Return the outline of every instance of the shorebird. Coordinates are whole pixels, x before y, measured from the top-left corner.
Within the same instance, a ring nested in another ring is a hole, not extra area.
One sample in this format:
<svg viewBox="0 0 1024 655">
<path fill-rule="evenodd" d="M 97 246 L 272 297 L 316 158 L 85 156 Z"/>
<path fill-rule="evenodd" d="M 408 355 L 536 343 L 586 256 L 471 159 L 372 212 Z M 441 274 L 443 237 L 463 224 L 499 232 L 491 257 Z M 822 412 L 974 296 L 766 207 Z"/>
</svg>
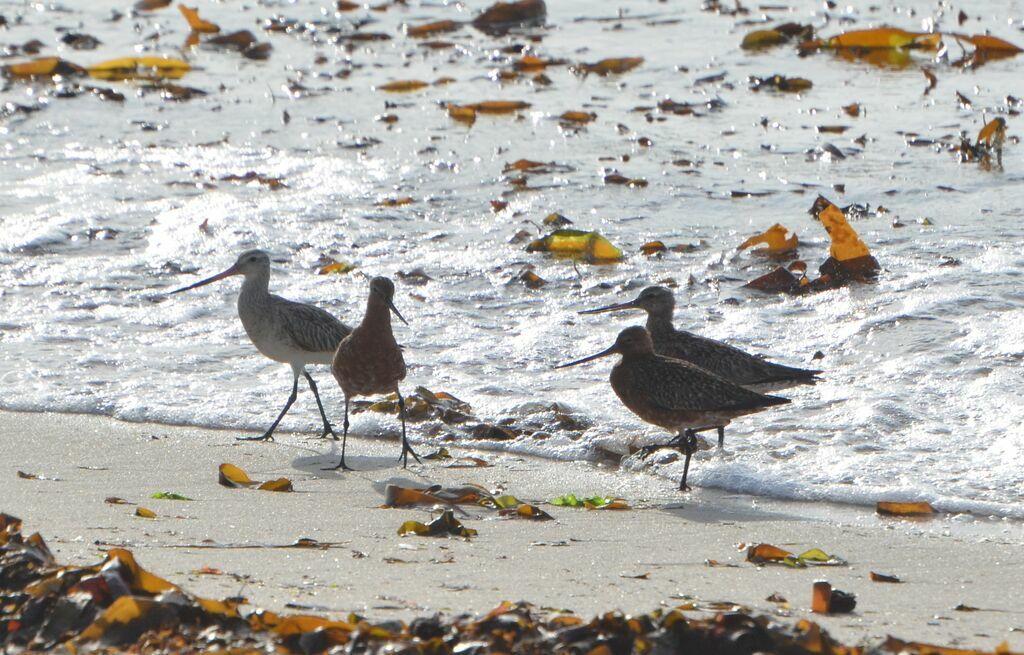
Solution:
<svg viewBox="0 0 1024 655">
<path fill-rule="evenodd" d="M 410 454 L 420 463 L 419 457 L 409 445 L 406 434 L 405 407 L 404 399 L 399 390 L 398 383 L 406 377 L 406 367 L 401 349 L 393 335 L 390 313 L 394 313 L 399 320 L 408 325 L 393 303 L 395 288 L 393 283 L 389 278 L 377 276 L 371 279 L 366 311 L 362 320 L 340 343 L 334 355 L 331 368 L 333 374 L 344 394 L 345 402 L 341 459 L 338 465 L 323 470 L 351 469 L 345 463 L 345 447 L 349 425 L 348 415 L 350 399 L 356 396 L 396 393 L 402 427 L 402 451 L 399 457 L 405 468 Z"/>
<path fill-rule="evenodd" d="M 169 295 L 197 288 L 231 276 L 242 275 L 244 279 L 238 298 L 238 315 L 249 338 L 260 353 L 275 361 L 290 364 L 293 374 L 292 391 L 283 409 L 266 432 L 260 437 L 241 437 L 240 440 L 272 441 L 275 429 L 297 398 L 299 375 L 304 377 L 313 393 L 323 422 L 322 438 L 329 436 L 338 439 L 326 417 L 316 384 L 304 367 L 313 364 L 330 364 L 338 345 L 352 330 L 326 311 L 312 305 L 295 302 L 269 293 L 270 256 L 263 250 L 250 250 L 242 253 L 231 267 L 218 274 L 186 287 L 170 291 Z"/>
<path fill-rule="evenodd" d="M 673 327 L 672 318 L 675 303 L 673 294 L 669 289 L 659 286 L 646 287 L 633 301 L 578 312 L 582 314 L 593 314 L 623 310 L 638 309 L 646 311 L 648 315 L 646 326 L 654 343 L 655 352 L 664 356 L 688 362 L 731 382 L 761 392 L 780 389 L 799 384 L 815 384 L 821 371 L 797 368 L 773 363 L 722 342 Z M 720 448 L 724 443 L 724 429 L 718 433 Z"/>
<path fill-rule="evenodd" d="M 643 449 L 645 455 L 662 447 L 677 447 L 686 455 L 680 490 L 688 491 L 687 478 L 691 458 L 697 447 L 697 432 L 713 429 L 722 432 L 733 418 L 761 411 L 771 406 L 788 403 L 789 399 L 761 394 L 733 383 L 685 361 L 669 358 L 656 353 L 650 333 L 643 326 L 633 326 L 621 331 L 612 347 L 599 353 L 555 367 L 564 368 L 615 354 L 621 355 L 621 359 L 612 369 L 610 380 L 613 390 L 625 406 L 644 421 L 677 433 L 668 443 Z"/>
</svg>

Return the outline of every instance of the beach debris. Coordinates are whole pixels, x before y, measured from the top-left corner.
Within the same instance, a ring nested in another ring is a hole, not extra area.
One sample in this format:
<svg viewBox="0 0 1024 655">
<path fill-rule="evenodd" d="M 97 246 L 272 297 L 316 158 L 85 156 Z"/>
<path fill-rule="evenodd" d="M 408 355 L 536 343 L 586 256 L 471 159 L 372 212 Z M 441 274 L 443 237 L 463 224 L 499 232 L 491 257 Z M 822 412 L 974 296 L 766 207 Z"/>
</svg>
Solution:
<svg viewBox="0 0 1024 655">
<path fill-rule="evenodd" d="M 216 33 L 220 32 L 220 27 L 213 23 L 202 19 L 199 15 L 198 9 L 189 7 L 183 4 L 179 4 L 178 8 L 180 12 L 186 20 L 192 32 L 205 34 Z"/>
<path fill-rule="evenodd" d="M 245 471 L 238 466 L 228 463 L 224 463 L 219 466 L 218 483 L 228 488 L 248 488 L 255 487 L 260 490 L 279 492 L 290 492 L 294 491 L 292 483 L 289 479 L 284 477 L 260 483 L 251 479 Z"/>
<path fill-rule="evenodd" d="M 535 505 L 526 503 L 523 503 L 516 506 L 499 510 L 498 514 L 503 517 L 522 518 L 533 520 L 553 520 L 552 516 Z"/>
<path fill-rule="evenodd" d="M 157 517 L 156 513 L 149 509 L 141 506 L 138 506 L 135 511 L 134 515 L 141 518 L 153 519 Z"/>
<path fill-rule="evenodd" d="M 469 538 L 477 535 L 477 530 L 464 527 L 454 516 L 452 510 L 444 510 L 437 518 L 426 524 L 412 520 L 404 522 L 398 529 L 398 535 L 403 536 L 413 534 L 419 536 L 437 536 L 452 535 L 465 538 Z"/>
<path fill-rule="evenodd" d="M 798 245 L 798 239 L 796 234 L 777 222 L 763 233 L 750 237 L 737 247 L 738 252 L 759 244 L 765 244 L 766 247 L 751 250 L 751 254 L 768 255 L 777 255 L 795 252 Z"/>
<path fill-rule="evenodd" d="M 574 73 L 585 76 L 593 74 L 600 76 L 617 75 L 628 72 L 642 65 L 645 61 L 643 57 L 623 57 L 619 58 L 610 58 L 602 59 L 595 63 L 583 63 L 577 64 L 572 67 Z"/>
<path fill-rule="evenodd" d="M 516 0 L 509 2 L 496 2 L 490 6 L 471 22 L 474 27 L 490 35 L 502 35 L 514 27 L 543 25 L 546 17 L 546 5 L 544 0 Z"/>
<path fill-rule="evenodd" d="M 778 266 L 773 270 L 745 284 L 745 287 L 765 292 L 797 294 L 840 287 L 851 281 L 871 281 L 877 274 L 881 267 L 867 247 L 847 221 L 846 212 L 822 196 L 818 197 L 809 212 L 820 220 L 830 237 L 830 255 L 819 267 L 819 277 L 812 280 L 806 276 L 807 264 L 800 260 L 792 261 L 788 267 Z M 764 242 L 775 243 L 778 248 L 785 248 L 788 243 L 785 228 L 777 223 L 765 233 L 752 238 L 740 246 L 758 243 L 762 236 Z M 869 209 L 850 206 L 849 212 L 862 210 L 866 213 Z M 787 251 L 779 251 L 775 256 L 784 256 Z M 791 237 L 795 248 L 796 234 Z M 772 254 L 770 245 L 767 254 Z"/>
<path fill-rule="evenodd" d="M 472 409 L 470 405 L 445 391 L 434 392 L 421 386 L 405 397 L 406 420 L 414 422 L 436 419 L 448 425 L 456 425 L 472 420 Z M 393 393 L 378 401 L 355 400 L 351 402 L 351 412 L 355 414 L 366 411 L 390 414 L 397 414 L 399 410 L 397 396 Z"/>
<path fill-rule="evenodd" d="M 15 78 L 35 78 L 59 76 L 64 77 L 72 77 L 88 74 L 86 69 L 70 62 L 56 57 L 41 57 L 23 63 L 4 65 L 1 70 L 5 76 Z"/>
<path fill-rule="evenodd" d="M 767 543 L 762 543 L 756 545 L 748 546 L 746 554 L 746 560 L 758 565 L 770 563 L 783 564 L 792 568 L 804 568 L 810 566 L 844 566 L 848 563 L 841 558 L 827 553 L 819 548 L 813 548 L 796 555 L 789 551 Z"/>
<path fill-rule="evenodd" d="M 179 79 L 192 69 L 188 62 L 179 59 L 149 56 L 142 57 L 126 57 L 108 60 L 87 68 L 88 75 L 96 79 L 109 80 L 142 80 Z"/>
<path fill-rule="evenodd" d="M 573 229 L 559 229 L 540 239 L 532 241 L 526 248 L 527 252 L 546 252 L 557 256 L 571 258 L 594 264 L 603 264 L 621 262 L 624 258 L 623 252 L 604 237 L 598 232 Z"/>
<path fill-rule="evenodd" d="M 288 186 L 285 182 L 283 178 L 266 176 L 251 170 L 243 174 L 230 174 L 217 178 L 221 181 L 237 182 L 249 185 L 255 183 L 269 188 L 273 190 L 279 190 Z"/>
<path fill-rule="evenodd" d="M 443 504 L 448 505 L 464 504 L 471 505 L 481 505 L 484 499 L 494 497 L 485 487 L 473 484 L 468 484 L 460 487 L 446 488 L 436 485 L 420 489 L 389 484 L 385 488 L 385 501 L 383 507 L 390 508 L 424 504 L 429 505 Z"/>
<path fill-rule="evenodd" d="M 767 29 L 760 29 L 749 32 L 741 42 L 741 47 L 745 50 L 758 50 L 795 41 L 808 41 L 814 36 L 814 26 L 789 22 Z"/>
<path fill-rule="evenodd" d="M 885 583 L 902 583 L 903 581 L 897 576 L 879 573 L 872 571 L 869 575 L 870 580 L 874 582 Z"/>
<path fill-rule="evenodd" d="M 992 651 L 983 651 L 972 649 L 945 647 L 921 642 L 904 641 L 889 635 L 881 648 L 888 652 L 912 655 L 1021 655 L 1011 651 L 1008 643 L 1004 641 Z"/>
<path fill-rule="evenodd" d="M 878 501 L 876 505 L 876 513 L 880 515 L 889 516 L 931 516 L 937 513 L 933 506 L 927 502 L 904 502 Z"/>
<path fill-rule="evenodd" d="M 174 492 L 163 491 L 153 493 L 149 498 L 164 500 L 193 501 L 193 499 Z"/>
<path fill-rule="evenodd" d="M 596 495 L 588 497 L 578 497 L 573 494 L 566 494 L 547 501 L 549 505 L 577 508 L 585 508 L 589 510 L 626 510 L 631 509 L 630 505 L 624 499 L 617 497 Z"/>
<path fill-rule="evenodd" d="M 332 259 L 327 263 L 321 266 L 317 271 L 317 275 L 340 274 L 345 274 L 355 270 L 356 266 L 345 262 L 337 261 Z"/>
<path fill-rule="evenodd" d="M 390 93 L 407 93 L 417 91 L 430 85 L 422 80 L 397 80 L 380 85 L 376 87 L 377 90 Z"/>
<path fill-rule="evenodd" d="M 110 548 L 101 562 L 89 566 L 59 565 L 40 535 L 22 536 L 20 519 L 0 513 L 0 589 L 5 597 L 4 620 L 0 622 L 0 646 L 5 650 L 46 650 L 61 646 L 70 652 L 177 652 L 200 649 L 215 635 L 219 650 L 234 652 L 267 652 L 320 653 L 361 644 L 360 651 L 370 654 L 411 651 L 438 652 L 572 652 L 600 654 L 613 652 L 608 644 L 623 644 L 623 653 L 632 648 L 641 652 L 727 652 L 737 655 L 779 651 L 792 655 L 861 655 L 866 648 L 842 646 L 817 624 L 805 619 L 791 625 L 732 603 L 709 603 L 684 599 L 681 605 L 632 616 L 613 610 L 588 620 L 564 611 L 543 610 L 525 602 L 505 602 L 483 615 L 434 616 L 377 624 L 354 614 L 341 621 L 309 614 L 288 615 L 257 609 L 242 615 L 243 597 L 218 600 L 199 597 L 140 566 L 129 549 Z M 914 654 L 995 655 L 890 639 L 882 647 L 888 651 Z M 710 617 L 690 618 L 686 611 L 709 611 Z M 535 546 L 565 546 L 567 542 L 537 542 Z M 1000 655 L 1011 655 L 1008 647 L 998 647 Z M 319 547 L 319 543 L 308 539 L 304 547 Z M 252 549 L 252 543 L 235 547 Z"/>
<path fill-rule="evenodd" d="M 473 505 L 497 510 L 499 516 L 527 518 L 537 520 L 551 520 L 551 516 L 533 504 L 523 502 L 514 495 L 493 493 L 480 485 L 468 484 L 461 487 L 443 488 L 437 485 L 421 489 L 403 487 L 396 485 L 387 485 L 385 489 L 385 502 L 382 507 L 390 508 L 417 505 L 445 505 L 449 506 L 462 505 Z"/>
<path fill-rule="evenodd" d="M 108 504 L 116 504 L 135 505 L 135 503 L 130 502 L 121 497 L 113 496 L 105 498 L 104 502 Z"/>
<path fill-rule="evenodd" d="M 854 594 L 835 589 L 826 581 L 817 581 L 813 584 L 812 593 L 812 612 L 823 614 L 851 613 L 856 605 L 856 598 Z"/>
<path fill-rule="evenodd" d="M 813 87 L 813 83 L 808 79 L 797 77 L 789 77 L 779 74 L 775 74 L 767 77 L 750 76 L 748 82 L 751 90 L 758 91 L 765 89 L 777 91 L 785 93 L 799 93 L 807 90 Z"/>
</svg>

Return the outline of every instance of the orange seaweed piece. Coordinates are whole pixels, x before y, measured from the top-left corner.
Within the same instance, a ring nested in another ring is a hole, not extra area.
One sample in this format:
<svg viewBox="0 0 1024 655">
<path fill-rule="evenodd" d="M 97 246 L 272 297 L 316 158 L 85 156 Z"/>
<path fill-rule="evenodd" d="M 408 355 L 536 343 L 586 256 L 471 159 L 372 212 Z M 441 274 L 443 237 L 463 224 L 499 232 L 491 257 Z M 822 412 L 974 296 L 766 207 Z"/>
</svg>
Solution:
<svg viewBox="0 0 1024 655">
<path fill-rule="evenodd" d="M 885 27 L 871 29 L 855 30 L 843 33 L 825 40 L 823 46 L 834 48 L 851 48 L 874 49 L 906 48 L 910 46 L 925 47 L 936 47 L 941 36 L 940 34 L 912 32 L 898 28 Z"/>
<path fill-rule="evenodd" d="M 422 38 L 436 34 L 450 32 L 458 29 L 463 25 L 460 22 L 451 20 L 441 20 L 415 26 L 411 26 L 407 25 L 405 29 L 406 35 L 413 38 Z"/>
<path fill-rule="evenodd" d="M 929 502 L 899 502 L 879 501 L 876 505 L 876 513 L 883 515 L 894 516 L 919 516 L 932 515 L 937 512 Z"/>
<path fill-rule="evenodd" d="M 1024 51 L 1019 47 L 1014 44 L 999 38 L 988 35 L 969 35 L 952 34 L 956 38 L 971 42 L 979 51 L 1017 53 Z"/>
<path fill-rule="evenodd" d="M 763 543 L 751 546 L 747 549 L 746 560 L 755 563 L 773 561 L 782 561 L 787 557 L 792 557 L 792 553 L 783 549 L 770 544 Z"/>
<path fill-rule="evenodd" d="M 470 104 L 466 106 L 477 112 L 485 114 L 505 114 L 514 112 L 531 107 L 531 103 L 523 101 L 502 101 L 484 101 Z"/>
<path fill-rule="evenodd" d="M 200 18 L 197 8 L 191 8 L 183 4 L 178 5 L 179 10 L 185 18 L 189 25 L 193 33 L 217 33 L 221 30 L 218 25 Z"/>
<path fill-rule="evenodd" d="M 471 126 L 475 123 L 477 112 L 475 108 L 470 106 L 462 106 L 451 104 L 447 105 L 447 112 L 450 118 L 454 120 Z"/>
<path fill-rule="evenodd" d="M 830 202 L 827 207 L 819 213 L 819 218 L 829 235 L 832 242 L 830 248 L 830 255 L 839 262 L 870 256 L 870 252 L 868 248 L 848 223 L 841 209 Z"/>
<path fill-rule="evenodd" d="M 410 92 L 418 90 L 428 86 L 428 83 L 420 80 L 397 80 L 381 85 L 377 87 L 378 90 L 388 92 L 395 93 Z"/>
<path fill-rule="evenodd" d="M 3 67 L 4 73 L 14 77 L 30 77 L 59 75 L 84 74 L 87 70 L 72 63 L 57 57 L 44 57 L 18 64 L 12 64 Z"/>
<path fill-rule="evenodd" d="M 997 117 L 988 122 L 979 132 L 977 139 L 979 145 L 983 143 L 990 146 L 997 147 L 1001 147 L 1005 140 L 1006 132 L 1006 120 L 1000 117 Z"/>
<path fill-rule="evenodd" d="M 797 235 L 791 232 L 783 225 L 776 223 L 763 233 L 750 237 L 737 247 L 737 251 L 746 249 L 754 245 L 764 243 L 767 247 L 754 250 L 753 252 L 764 254 L 774 254 L 791 251 L 797 248 L 798 242 Z"/>
<path fill-rule="evenodd" d="M 577 70 L 585 74 L 593 73 L 602 76 L 613 74 L 621 74 L 630 71 L 644 63 L 644 57 L 626 57 L 622 58 L 606 58 L 592 64 L 583 63 L 577 66 Z"/>
<path fill-rule="evenodd" d="M 596 114 L 592 112 L 577 111 L 571 110 L 563 113 L 558 117 L 563 121 L 586 124 L 592 121 L 596 118 Z"/>
</svg>

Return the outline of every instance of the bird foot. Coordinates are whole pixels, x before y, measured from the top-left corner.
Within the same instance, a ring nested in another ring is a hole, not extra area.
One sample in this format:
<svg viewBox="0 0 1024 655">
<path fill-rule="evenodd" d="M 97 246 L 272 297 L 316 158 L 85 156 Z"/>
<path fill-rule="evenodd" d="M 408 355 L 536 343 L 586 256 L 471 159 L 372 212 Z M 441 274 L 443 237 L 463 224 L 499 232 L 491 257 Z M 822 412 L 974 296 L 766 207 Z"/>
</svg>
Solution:
<svg viewBox="0 0 1024 655">
<path fill-rule="evenodd" d="M 320 439 L 325 439 L 329 437 L 335 441 L 341 440 L 340 439 L 329 425 L 324 430 L 319 436 Z"/>
<path fill-rule="evenodd" d="M 243 441 L 252 441 L 273 442 L 274 440 L 272 433 L 267 433 L 263 435 L 256 437 L 236 437 L 236 440 Z"/>
<path fill-rule="evenodd" d="M 328 471 L 335 471 L 339 470 L 346 471 L 353 471 L 356 469 L 350 468 L 345 462 L 343 458 L 339 463 L 339 464 L 333 467 L 328 467 L 322 468 L 319 470 Z"/>
<path fill-rule="evenodd" d="M 682 483 L 679 488 L 679 491 L 683 493 L 691 491 L 691 487 L 688 485 L 684 483 Z"/>
<path fill-rule="evenodd" d="M 659 450 L 676 446 L 676 444 L 670 443 L 660 444 L 645 446 L 638 449 L 635 454 L 641 459 L 645 459 L 653 453 Z"/>
<path fill-rule="evenodd" d="M 401 453 L 398 458 L 403 464 L 403 468 L 407 468 L 408 460 L 408 456 L 411 454 L 418 464 L 423 464 L 419 457 L 411 447 L 407 443 L 403 443 L 403 448 Z"/>
</svg>

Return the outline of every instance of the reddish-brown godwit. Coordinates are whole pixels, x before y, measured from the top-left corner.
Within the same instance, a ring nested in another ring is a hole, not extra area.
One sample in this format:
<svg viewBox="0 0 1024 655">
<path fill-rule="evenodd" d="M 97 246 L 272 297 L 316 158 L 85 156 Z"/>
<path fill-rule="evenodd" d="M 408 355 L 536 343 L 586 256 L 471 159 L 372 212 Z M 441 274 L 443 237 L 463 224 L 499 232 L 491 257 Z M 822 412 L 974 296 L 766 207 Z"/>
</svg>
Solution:
<svg viewBox="0 0 1024 655">
<path fill-rule="evenodd" d="M 637 309 L 646 311 L 648 315 L 646 326 L 654 343 L 655 353 L 691 363 L 731 382 L 761 392 L 785 388 L 797 384 L 815 384 L 821 371 L 796 368 L 773 363 L 722 342 L 674 328 L 672 318 L 675 302 L 671 290 L 660 286 L 652 286 L 645 289 L 632 301 L 579 312 L 581 314 L 593 314 L 623 310 Z M 719 446 L 724 445 L 724 428 L 719 433 Z"/>
<path fill-rule="evenodd" d="M 597 354 L 555 367 L 564 368 L 614 354 L 621 354 L 621 360 L 613 367 L 610 378 L 612 388 L 624 405 L 643 420 L 678 434 L 668 444 L 643 449 L 648 452 L 661 447 L 679 447 L 685 455 L 684 471 L 680 485 L 681 490 L 688 490 L 687 479 L 690 461 L 697 444 L 696 432 L 713 429 L 723 430 L 733 418 L 761 411 L 771 406 L 788 403 L 789 399 L 761 394 L 738 385 L 687 362 L 656 354 L 650 334 L 644 327 L 635 326 L 624 329 L 611 347 Z"/>
<path fill-rule="evenodd" d="M 330 364 L 338 344 L 352 330 L 327 312 L 314 306 L 287 300 L 269 292 L 270 256 L 263 250 L 250 250 L 242 253 L 231 267 L 218 274 L 186 287 L 171 291 L 169 295 L 193 289 L 231 276 L 242 275 L 244 279 L 238 298 L 238 313 L 246 333 L 259 352 L 272 360 L 289 364 L 293 373 L 292 391 L 284 407 L 268 430 L 262 436 L 239 438 L 243 440 L 273 440 L 273 432 L 296 399 L 299 375 L 304 376 L 315 397 L 323 424 L 322 436 L 337 438 L 325 414 L 316 384 L 304 367 L 313 364 Z"/>
<path fill-rule="evenodd" d="M 350 398 L 357 396 L 396 393 L 402 429 L 402 451 L 399 457 L 405 468 L 410 454 L 420 463 L 419 458 L 409 444 L 406 436 L 405 403 L 397 384 L 406 377 L 406 367 L 402 352 L 393 335 L 390 312 L 404 323 L 408 324 L 393 304 L 395 288 L 393 282 L 385 277 L 374 277 L 371 281 L 366 311 L 361 323 L 339 344 L 332 361 L 332 372 L 345 396 L 345 414 L 343 428 L 341 460 L 338 465 L 324 470 L 349 469 L 345 461 L 345 446 L 349 425 L 348 414 Z"/>
</svg>

